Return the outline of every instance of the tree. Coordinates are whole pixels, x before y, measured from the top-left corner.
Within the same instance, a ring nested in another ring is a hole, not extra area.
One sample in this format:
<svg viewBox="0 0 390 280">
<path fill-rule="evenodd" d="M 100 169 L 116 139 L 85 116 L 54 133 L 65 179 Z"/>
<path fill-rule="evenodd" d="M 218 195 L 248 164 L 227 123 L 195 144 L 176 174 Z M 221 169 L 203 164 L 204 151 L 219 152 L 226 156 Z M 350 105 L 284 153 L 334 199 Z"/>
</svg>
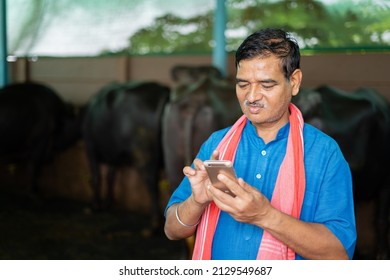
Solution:
<svg viewBox="0 0 390 280">
<path fill-rule="evenodd" d="M 181 18 L 171 14 L 165 15 L 156 19 L 155 23 L 151 26 L 140 30 L 133 35 L 129 40 L 129 46 L 126 53 L 133 54 L 164 53 L 189 53 L 210 52 L 212 43 L 212 15 L 211 11 L 204 15 L 201 15 L 187 19 Z"/>
<path fill-rule="evenodd" d="M 298 40 L 300 45 L 304 50 L 341 49 L 390 49 L 390 19 L 389 15 L 390 4 L 384 1 L 376 0 L 362 0 L 360 4 L 356 6 L 352 0 L 339 1 L 331 5 L 326 5 L 317 0 L 226 0 L 228 17 L 227 30 L 227 51 L 234 51 L 245 37 L 256 30 L 266 27 L 276 27 L 291 31 Z M 212 32 L 213 28 L 213 20 L 212 10 L 206 14 L 187 19 L 181 18 L 170 14 L 157 18 L 154 24 L 135 33 L 129 40 L 129 46 L 124 52 L 129 54 L 176 53 L 210 53 L 213 46 Z"/>
</svg>

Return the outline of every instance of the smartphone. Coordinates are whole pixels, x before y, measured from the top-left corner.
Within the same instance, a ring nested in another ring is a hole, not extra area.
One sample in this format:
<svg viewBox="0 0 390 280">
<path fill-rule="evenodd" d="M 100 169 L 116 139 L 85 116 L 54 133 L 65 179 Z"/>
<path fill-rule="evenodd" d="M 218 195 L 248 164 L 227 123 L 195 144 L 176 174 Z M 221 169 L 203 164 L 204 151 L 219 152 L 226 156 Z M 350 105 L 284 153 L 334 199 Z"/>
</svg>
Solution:
<svg viewBox="0 0 390 280">
<path fill-rule="evenodd" d="M 219 174 L 223 174 L 233 179 L 237 177 L 232 162 L 228 160 L 206 160 L 205 162 L 204 160 L 204 165 L 208 174 L 210 180 L 214 187 L 215 187 L 233 196 L 235 195 L 222 183 L 222 182 L 218 180 L 217 175 Z"/>
</svg>

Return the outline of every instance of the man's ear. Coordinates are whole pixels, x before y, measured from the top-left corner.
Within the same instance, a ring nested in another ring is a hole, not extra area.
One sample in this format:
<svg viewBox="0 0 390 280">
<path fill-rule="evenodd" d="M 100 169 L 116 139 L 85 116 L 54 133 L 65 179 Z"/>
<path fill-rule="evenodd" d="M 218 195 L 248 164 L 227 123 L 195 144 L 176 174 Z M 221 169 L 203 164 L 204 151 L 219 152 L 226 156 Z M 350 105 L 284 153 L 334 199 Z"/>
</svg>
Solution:
<svg viewBox="0 0 390 280">
<path fill-rule="evenodd" d="M 296 69 L 292 74 L 290 78 L 290 82 L 292 90 L 292 96 L 296 96 L 298 94 L 300 87 L 302 79 L 302 72 L 300 69 Z"/>
</svg>

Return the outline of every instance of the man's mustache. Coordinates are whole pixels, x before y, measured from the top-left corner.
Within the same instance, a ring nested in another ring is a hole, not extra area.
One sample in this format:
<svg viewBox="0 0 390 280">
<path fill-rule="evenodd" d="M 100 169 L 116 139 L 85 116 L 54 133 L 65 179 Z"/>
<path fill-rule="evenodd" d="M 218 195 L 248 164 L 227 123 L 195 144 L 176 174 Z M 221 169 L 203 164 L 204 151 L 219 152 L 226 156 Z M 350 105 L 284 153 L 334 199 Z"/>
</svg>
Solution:
<svg viewBox="0 0 390 280">
<path fill-rule="evenodd" d="M 258 101 L 251 102 L 247 100 L 245 100 L 244 103 L 245 106 L 252 106 L 257 107 L 264 108 L 264 104 Z"/>
</svg>

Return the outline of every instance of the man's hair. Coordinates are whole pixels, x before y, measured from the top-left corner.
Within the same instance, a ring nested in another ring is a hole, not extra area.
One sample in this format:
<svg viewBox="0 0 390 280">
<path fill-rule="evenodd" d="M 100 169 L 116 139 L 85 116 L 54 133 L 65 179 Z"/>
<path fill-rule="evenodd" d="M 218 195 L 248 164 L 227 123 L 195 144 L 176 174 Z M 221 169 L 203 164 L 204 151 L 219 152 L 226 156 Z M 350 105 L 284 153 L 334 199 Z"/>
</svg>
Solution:
<svg viewBox="0 0 390 280">
<path fill-rule="evenodd" d="M 236 68 L 238 68 L 240 61 L 257 57 L 266 57 L 272 55 L 274 55 L 281 60 L 281 66 L 285 77 L 288 81 L 291 75 L 295 70 L 300 68 L 300 53 L 298 44 L 294 38 L 286 32 L 280 29 L 267 28 L 258 31 L 252 34 L 245 39 L 236 51 L 235 62 Z"/>
</svg>

